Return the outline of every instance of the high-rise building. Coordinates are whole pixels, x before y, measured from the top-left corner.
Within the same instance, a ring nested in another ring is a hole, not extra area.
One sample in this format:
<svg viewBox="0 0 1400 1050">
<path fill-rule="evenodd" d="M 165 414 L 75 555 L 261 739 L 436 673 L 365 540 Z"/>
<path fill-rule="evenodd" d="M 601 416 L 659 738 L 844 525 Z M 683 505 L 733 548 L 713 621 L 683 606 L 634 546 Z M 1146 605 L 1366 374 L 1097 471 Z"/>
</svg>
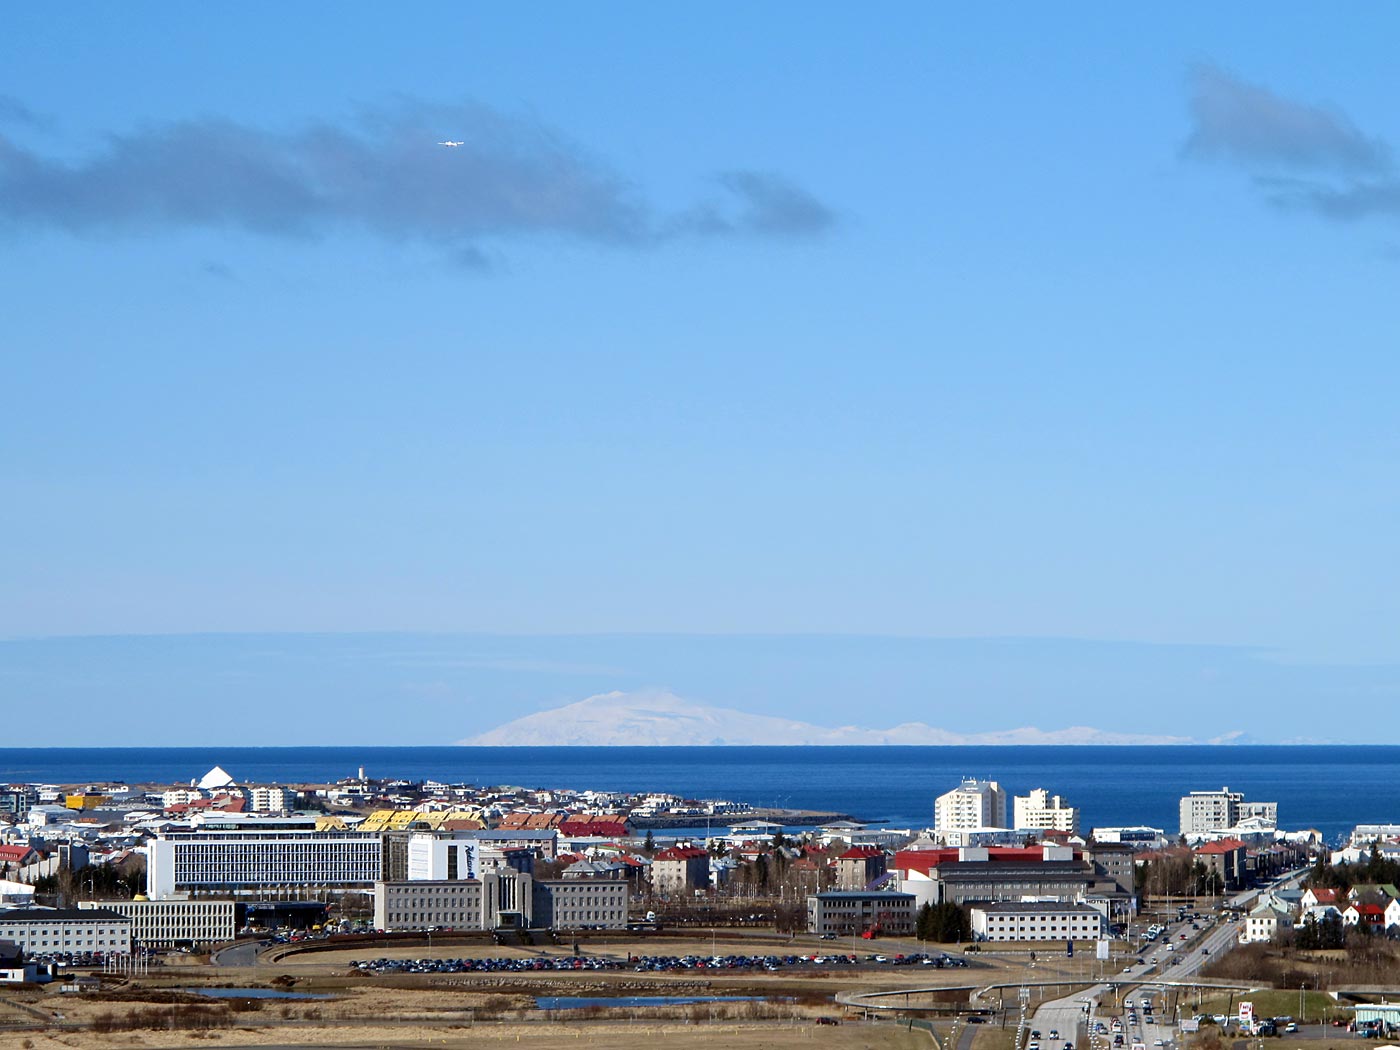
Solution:
<svg viewBox="0 0 1400 1050">
<path fill-rule="evenodd" d="M 935 830 L 961 830 L 975 828 L 1007 828 L 1006 793 L 997 782 L 965 778 L 958 787 L 938 797 L 935 802 Z"/>
<path fill-rule="evenodd" d="M 1202 834 L 1235 828 L 1242 820 L 1252 820 L 1271 827 L 1277 825 L 1277 803 L 1246 802 L 1242 793 L 1230 791 L 1227 786 L 1218 791 L 1194 791 L 1180 800 L 1180 834 L 1185 835 Z"/>
<path fill-rule="evenodd" d="M 1067 804 L 1061 796 L 1049 794 L 1046 789 L 1038 788 L 1032 790 L 1027 796 L 1014 796 L 1014 827 L 1018 829 L 1051 830 L 1077 834 L 1079 829 L 1079 808 Z"/>
</svg>

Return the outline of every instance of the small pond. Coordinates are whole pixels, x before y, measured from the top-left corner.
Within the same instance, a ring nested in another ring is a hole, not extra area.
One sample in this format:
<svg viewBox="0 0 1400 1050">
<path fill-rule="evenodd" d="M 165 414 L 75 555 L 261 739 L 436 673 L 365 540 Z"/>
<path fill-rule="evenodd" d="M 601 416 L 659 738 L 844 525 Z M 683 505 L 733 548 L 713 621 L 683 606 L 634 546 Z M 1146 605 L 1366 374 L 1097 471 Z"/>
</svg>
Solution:
<svg viewBox="0 0 1400 1050">
<path fill-rule="evenodd" d="M 561 996 L 557 997 L 536 997 L 536 1007 L 545 1010 L 563 1010 L 599 1007 L 631 1008 L 730 1002 L 765 1002 L 767 997 L 755 996 L 629 996 L 607 997 L 578 997 Z"/>
<path fill-rule="evenodd" d="M 180 989 L 188 993 L 207 997 L 223 999 L 264 999 L 287 1000 L 324 1000 L 334 998 L 330 995 L 293 992 L 264 988 L 214 987 L 190 988 Z"/>
</svg>

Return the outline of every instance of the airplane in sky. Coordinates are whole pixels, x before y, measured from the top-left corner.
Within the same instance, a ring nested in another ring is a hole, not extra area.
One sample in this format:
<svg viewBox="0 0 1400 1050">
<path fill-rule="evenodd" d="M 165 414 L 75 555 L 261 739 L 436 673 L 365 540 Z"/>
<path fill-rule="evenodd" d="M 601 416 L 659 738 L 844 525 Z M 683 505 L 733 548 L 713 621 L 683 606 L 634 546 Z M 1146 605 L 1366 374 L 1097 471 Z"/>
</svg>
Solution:
<svg viewBox="0 0 1400 1050">
<path fill-rule="evenodd" d="M 465 144 L 463 140 L 456 141 L 452 140 L 447 140 L 436 143 L 439 145 L 445 147 L 459 147 Z"/>
</svg>

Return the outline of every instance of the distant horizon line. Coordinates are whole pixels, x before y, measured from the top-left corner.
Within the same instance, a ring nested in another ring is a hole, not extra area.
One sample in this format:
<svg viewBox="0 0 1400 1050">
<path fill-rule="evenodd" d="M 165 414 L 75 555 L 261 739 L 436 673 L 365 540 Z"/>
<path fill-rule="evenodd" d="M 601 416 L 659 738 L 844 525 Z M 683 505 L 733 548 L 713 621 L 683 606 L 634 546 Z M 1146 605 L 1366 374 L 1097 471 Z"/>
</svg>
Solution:
<svg viewBox="0 0 1400 1050">
<path fill-rule="evenodd" d="M 34 744 L 18 746 L 0 746 L 0 753 L 30 751 L 157 751 L 230 749 L 243 751 L 376 749 L 408 751 L 421 749 L 507 751 L 546 750 L 715 750 L 801 749 L 938 750 L 1006 749 L 1025 750 L 1039 748 L 1064 750 L 1187 749 L 1330 748 L 1400 748 L 1400 742 L 1294 741 L 1214 741 L 1122 744 L 1092 743 L 1063 744 L 1057 743 L 860 744 L 837 743 L 821 744 L 528 744 L 494 745 L 456 743 L 442 744 L 382 744 L 360 743 L 332 744 L 164 744 L 152 745 L 130 744 L 105 745 L 91 744 Z"/>
</svg>

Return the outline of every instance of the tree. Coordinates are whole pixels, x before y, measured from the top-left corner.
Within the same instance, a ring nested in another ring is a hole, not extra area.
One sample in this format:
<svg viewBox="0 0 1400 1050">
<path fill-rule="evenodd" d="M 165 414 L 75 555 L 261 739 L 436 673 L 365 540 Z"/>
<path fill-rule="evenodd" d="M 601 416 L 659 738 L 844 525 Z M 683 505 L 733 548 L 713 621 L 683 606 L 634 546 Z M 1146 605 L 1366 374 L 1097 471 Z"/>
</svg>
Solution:
<svg viewBox="0 0 1400 1050">
<path fill-rule="evenodd" d="M 916 922 L 916 932 L 920 939 L 940 943 L 960 943 L 971 939 L 971 928 L 970 919 L 966 910 L 954 903 L 945 902 L 936 905 L 926 904 L 919 911 Z"/>
<path fill-rule="evenodd" d="M 649 855 L 655 852 L 655 839 L 652 831 L 649 827 L 647 830 L 643 847 L 643 851 Z"/>
</svg>

